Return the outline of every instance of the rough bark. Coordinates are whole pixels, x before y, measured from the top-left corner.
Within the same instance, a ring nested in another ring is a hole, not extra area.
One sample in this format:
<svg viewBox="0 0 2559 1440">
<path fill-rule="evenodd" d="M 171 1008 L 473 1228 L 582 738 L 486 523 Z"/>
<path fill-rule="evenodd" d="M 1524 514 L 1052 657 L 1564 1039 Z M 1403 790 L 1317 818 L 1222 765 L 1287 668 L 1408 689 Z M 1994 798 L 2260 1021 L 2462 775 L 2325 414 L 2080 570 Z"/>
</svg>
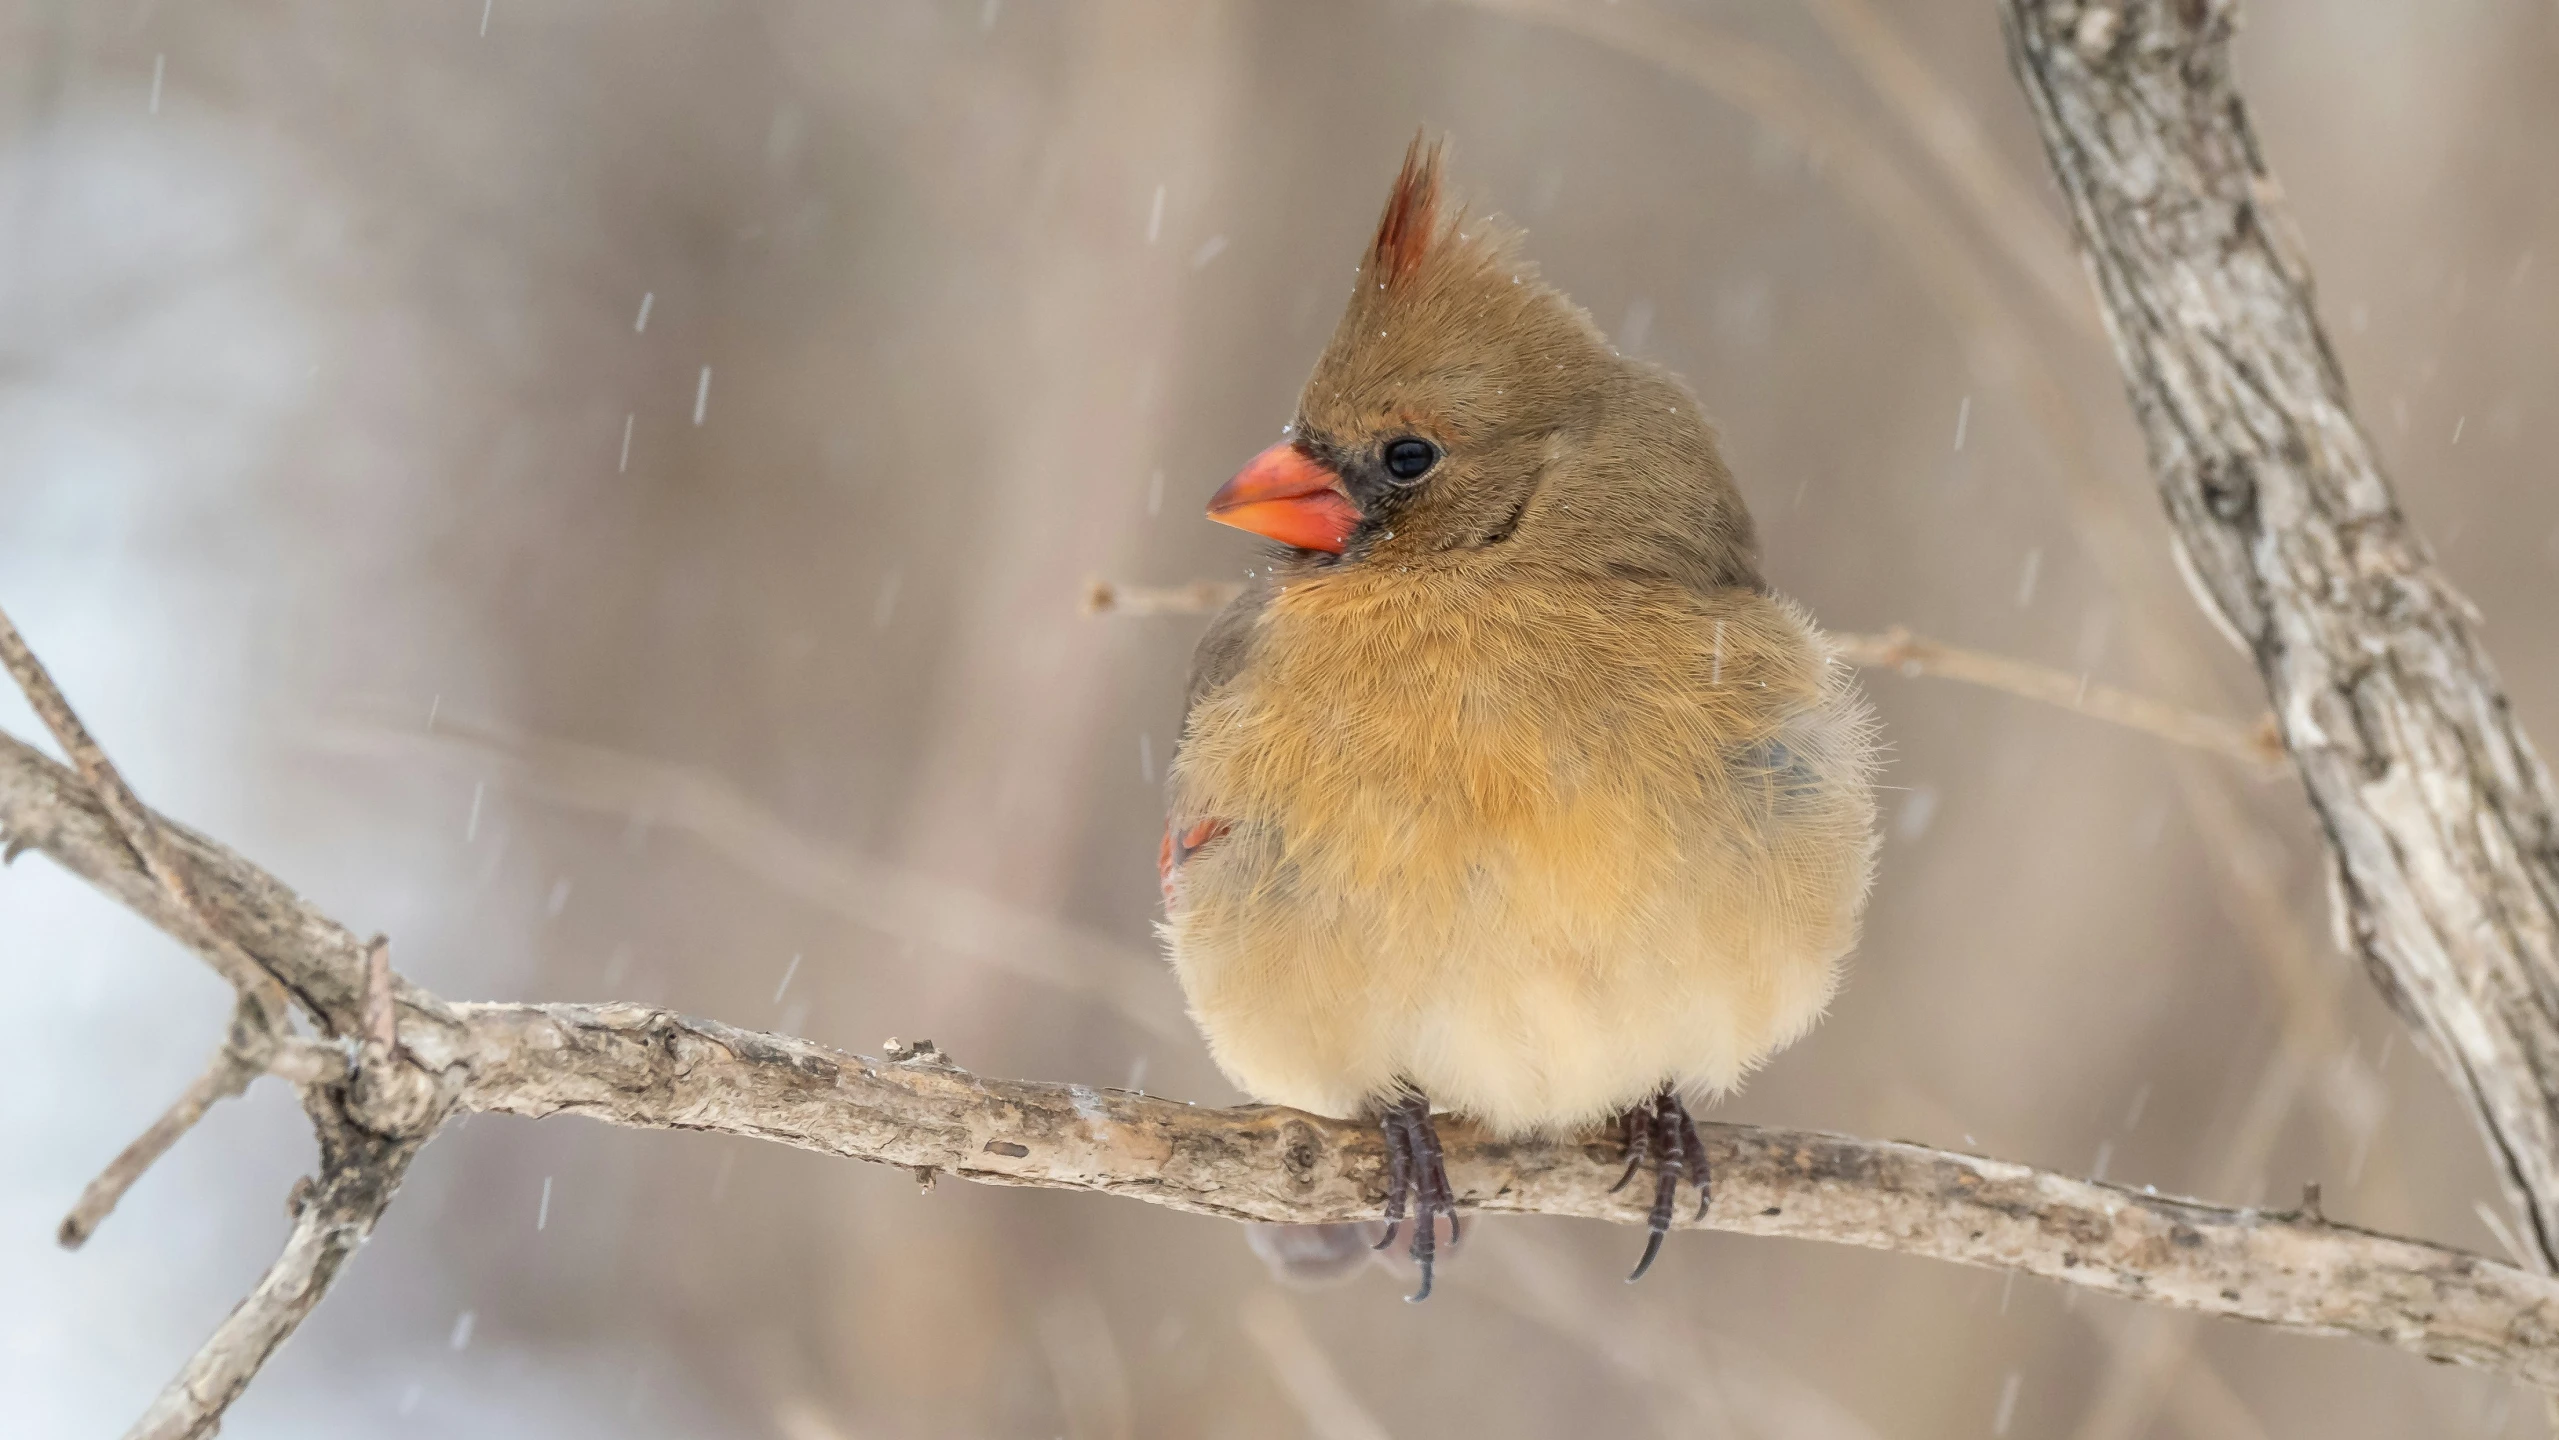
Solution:
<svg viewBox="0 0 2559 1440">
<path fill-rule="evenodd" d="M 535 1117 L 571 1113 L 623 1125 L 720 1131 L 988 1183 L 1101 1191 L 1228 1219 L 1307 1223 L 1373 1218 L 1382 1202 L 1385 1154 L 1373 1127 L 1264 1106 L 1218 1111 L 1123 1091 L 975 1076 L 928 1049 L 885 1061 L 637 1006 L 456 1006 L 470 1042 L 463 1106 Z M 1822 1240 L 2031 1274 L 2128 1298 L 2310 1331 L 2382 1340 L 2435 1358 L 2495 1368 L 2540 1383 L 2559 1382 L 2559 1282 L 2480 1257 L 2328 1223 L 2314 1213 L 2228 1209 L 1917 1145 L 1790 1130 L 1706 1123 L 1715 1199 L 1703 1226 L 1748 1234 Z M 1612 1136 L 1570 1143 L 1503 1141 L 1461 1122 L 1442 1122 L 1450 1180 L 1466 1210 L 1642 1222 L 1647 1194 L 1612 1192 L 1624 1155 Z"/>
<path fill-rule="evenodd" d="M 2477 1116 L 2546 1268 L 2559 1261 L 2559 803 L 2549 773 L 2514 719 L 2469 603 L 2446 579 L 2400 509 L 2314 309 L 2312 278 L 2281 190 L 2268 170 L 2231 74 L 2232 0 L 2146 0 L 2084 6 L 2069 0 L 2002 0 L 2010 54 L 2075 224 L 2184 565 L 2205 603 L 2256 662 L 2332 853 L 2341 935 Z"/>
<path fill-rule="evenodd" d="M 395 999 L 396 1038 L 367 1041 L 351 1069 L 305 1086 L 324 1143 L 323 1171 L 282 1260 L 156 1408 L 150 1434 L 203 1433 L 167 1418 L 212 1416 L 301 1317 L 388 1199 L 409 1156 L 445 1117 L 464 1110 L 729 1133 L 979 1182 L 1099 1191 L 1227 1219 L 1310 1222 L 1370 1217 L 1382 1203 L 1383 1149 L 1371 1128 L 1275 1108 L 1205 1109 L 1123 1091 L 977 1077 L 920 1043 L 881 1060 L 640 1006 L 449 1004 L 390 975 L 369 949 L 268 875 L 217 844 L 162 821 L 198 895 L 271 973 L 360 1017 L 368 981 Z M 2317 1333 L 2358 1336 L 2559 1386 L 2559 1281 L 2460 1251 L 2331 1224 L 2315 1214 L 2221 1208 L 1916 1145 L 1747 1126 L 1703 1125 L 1716 1187 L 1706 1227 L 1849 1244 L 2031 1274 L 2119 1296 Z M 1450 1178 L 1468 1209 L 1642 1223 L 1632 1192 L 1610 1193 L 1623 1160 L 1614 1139 L 1519 1143 L 1452 1122 L 1445 1131 Z M 0 735 L 0 827 L 160 923 L 186 923 L 73 773 Z"/>
<path fill-rule="evenodd" d="M 293 1195 L 294 1226 L 279 1257 L 128 1432 L 128 1440 L 195 1440 L 218 1433 L 223 1415 L 265 1363 L 319 1303 L 339 1271 L 367 1239 L 393 1198 L 422 1139 L 387 1139 L 348 1125 L 326 1107 L 310 1107 L 323 1147 L 318 1179 L 298 1184 Z"/>
</svg>

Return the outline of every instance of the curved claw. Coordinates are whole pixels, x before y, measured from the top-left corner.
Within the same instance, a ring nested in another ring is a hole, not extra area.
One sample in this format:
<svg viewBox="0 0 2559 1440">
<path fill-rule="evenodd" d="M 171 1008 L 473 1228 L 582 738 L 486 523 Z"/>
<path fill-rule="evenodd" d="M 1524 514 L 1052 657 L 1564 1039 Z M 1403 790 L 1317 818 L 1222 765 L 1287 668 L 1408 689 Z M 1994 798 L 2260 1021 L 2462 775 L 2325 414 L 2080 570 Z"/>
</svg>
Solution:
<svg viewBox="0 0 2559 1440">
<path fill-rule="evenodd" d="M 1386 1214 L 1388 1229 L 1375 1248 L 1383 1250 L 1395 1241 L 1410 1203 L 1414 1225 L 1407 1250 L 1420 1272 L 1420 1286 L 1407 1300 L 1421 1302 L 1432 1294 L 1437 1243 L 1437 1218 L 1449 1216 L 1451 1245 L 1463 1236 L 1427 1099 L 1409 1092 L 1385 1108 L 1379 1119 L 1389 1156 Z"/>
<path fill-rule="evenodd" d="M 1631 1284 L 1641 1279 L 1647 1272 L 1662 1249 L 1667 1233 L 1663 1231 L 1651 1232 L 1639 1263 L 1627 1278 L 1627 1283 Z"/>
<path fill-rule="evenodd" d="M 1710 1177 L 1705 1147 L 1676 1090 L 1667 1085 L 1651 1099 L 1627 1110 L 1620 1119 L 1628 1158 L 1626 1171 L 1609 1193 L 1621 1191 L 1649 1159 L 1657 1173 L 1656 1191 L 1647 1216 L 1649 1236 L 1640 1262 L 1628 1278 L 1630 1284 L 1648 1272 L 1660 1252 L 1675 1214 L 1677 1190 L 1683 1178 L 1690 1179 L 1699 1194 L 1695 1220 L 1703 1220 L 1710 1202 Z"/>
</svg>

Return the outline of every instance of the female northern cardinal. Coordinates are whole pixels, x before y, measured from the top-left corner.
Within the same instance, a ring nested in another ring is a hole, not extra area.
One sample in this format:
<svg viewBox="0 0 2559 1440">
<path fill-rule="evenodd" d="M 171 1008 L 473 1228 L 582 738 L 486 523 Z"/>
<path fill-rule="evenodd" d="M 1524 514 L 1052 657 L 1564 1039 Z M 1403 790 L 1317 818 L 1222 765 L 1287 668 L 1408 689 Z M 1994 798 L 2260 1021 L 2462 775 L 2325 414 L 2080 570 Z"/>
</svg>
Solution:
<svg viewBox="0 0 2559 1440">
<path fill-rule="evenodd" d="M 1378 1119 L 1391 1151 L 1387 1245 L 1412 1202 L 1421 1299 L 1429 1294 L 1436 1216 L 1454 1212 L 1431 1115 L 1436 1104 L 1505 1135 L 1564 1134 L 1613 1115 L 1625 1127 L 1629 1180 L 1649 1155 L 1658 1172 L 1640 1278 L 1660 1249 L 1684 1174 L 1707 1202 L 1706 1156 L 1685 1107 L 1722 1092 L 1816 1020 L 1856 935 L 1874 848 L 1871 718 L 1819 630 L 1759 577 L 1753 526 L 1693 395 L 1671 374 L 1615 352 L 1586 315 L 1518 258 L 1512 232 L 1442 210 L 1439 149 L 1415 138 L 1360 269 L 1356 292 L 1285 433 L 1213 497 L 1208 515 L 1285 547 L 1211 628 L 1198 649 L 1161 860 L 1172 962 L 1218 1063 L 1250 1095 L 1326 1115 Z"/>
</svg>

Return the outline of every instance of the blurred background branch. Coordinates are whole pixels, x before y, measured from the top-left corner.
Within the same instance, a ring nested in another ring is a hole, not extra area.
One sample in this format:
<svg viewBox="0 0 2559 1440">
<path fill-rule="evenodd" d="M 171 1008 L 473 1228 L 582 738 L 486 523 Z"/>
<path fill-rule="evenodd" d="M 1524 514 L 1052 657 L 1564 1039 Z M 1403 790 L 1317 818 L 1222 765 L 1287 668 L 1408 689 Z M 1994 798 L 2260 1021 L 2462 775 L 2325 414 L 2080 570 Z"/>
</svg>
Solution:
<svg viewBox="0 0 2559 1440">
<path fill-rule="evenodd" d="M 915 958 L 924 964 L 959 962 L 1064 995 L 1088 997 L 1106 1005 L 1144 1033 L 1173 1044 L 1195 1043 L 1177 991 L 1157 957 L 1139 948 L 914 869 L 883 862 L 798 828 L 715 773 L 587 744 L 507 733 L 443 715 L 426 729 L 406 730 L 381 717 L 334 719 L 313 731 L 314 744 L 331 755 L 436 767 L 534 799 L 620 820 L 635 837 L 660 828 L 688 836 L 780 894 L 801 899 L 856 925 L 930 950 Z"/>
<path fill-rule="evenodd" d="M 1928 676 L 1959 680 L 2048 704 L 2242 762 L 2263 774 L 2274 774 L 2284 755 L 2270 719 L 2251 726 L 2182 708 L 2077 674 L 1929 639 L 1897 626 L 1881 634 L 1833 632 L 1828 635 L 1839 655 L 1857 665 L 1887 668 L 1909 677 Z M 1177 586 L 1147 586 L 1094 579 L 1087 585 L 1083 605 L 1088 615 L 1164 616 L 1213 614 L 1240 593 L 1240 583 L 1197 580 Z"/>
</svg>

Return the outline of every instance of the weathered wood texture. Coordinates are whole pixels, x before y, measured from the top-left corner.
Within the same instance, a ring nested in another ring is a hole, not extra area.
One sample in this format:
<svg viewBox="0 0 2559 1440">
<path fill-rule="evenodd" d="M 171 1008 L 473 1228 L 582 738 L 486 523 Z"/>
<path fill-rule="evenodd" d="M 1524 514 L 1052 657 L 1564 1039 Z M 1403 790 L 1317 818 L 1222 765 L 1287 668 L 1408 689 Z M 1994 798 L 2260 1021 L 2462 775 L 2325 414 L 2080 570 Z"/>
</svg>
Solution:
<svg viewBox="0 0 2559 1440">
<path fill-rule="evenodd" d="M 2475 1110 L 2544 1264 L 2559 1264 L 2559 803 L 2548 771 L 2515 721 L 2469 604 L 2441 573 L 2398 505 L 2314 309 L 2312 276 L 2282 193 L 2266 166 L 2231 74 L 2232 0 L 2001 0 L 2011 58 L 2067 201 L 2186 570 L 2210 608 L 2256 662 L 2334 857 L 2341 932 L 2427 1051 Z"/>
<path fill-rule="evenodd" d="M 408 1151 L 448 1115 L 465 1110 L 731 1133 L 981 1182 L 1099 1191 L 1229 1219 L 1308 1222 L 1366 1218 L 1382 1203 L 1383 1148 L 1372 1129 L 1274 1108 L 1204 1109 L 1131 1092 L 977 1077 L 924 1048 L 881 1060 L 639 1006 L 451 1004 L 396 980 L 397 1047 L 368 1047 L 340 1094 Z M 1709 1228 L 1827 1241 L 2023 1272 L 2134 1299 L 2320 1333 L 2358 1336 L 2559 1386 L 2559 1281 L 2467 1253 L 2331 1224 L 2314 1215 L 2220 1208 L 1915 1145 L 1796 1131 L 1703 1125 L 1717 1187 Z M 205 903 L 293 990 L 360 1012 L 367 948 L 266 874 L 217 844 L 170 825 L 176 852 Z M 0 735 L 0 827 L 158 922 L 185 923 L 72 772 Z M 1623 1160 L 1613 1138 L 1565 1144 L 1504 1142 L 1455 1123 L 1446 1132 L 1451 1179 L 1469 1209 L 1642 1223 L 1633 1192 L 1610 1193 Z M 317 1300 L 317 1285 L 388 1200 L 396 1170 L 373 1190 L 349 1189 L 325 1156 L 319 1210 L 307 1209 L 283 1260 L 197 1362 L 172 1393 L 235 1393 L 241 1357 L 270 1351 L 301 1313 L 272 1298 Z"/>
</svg>

